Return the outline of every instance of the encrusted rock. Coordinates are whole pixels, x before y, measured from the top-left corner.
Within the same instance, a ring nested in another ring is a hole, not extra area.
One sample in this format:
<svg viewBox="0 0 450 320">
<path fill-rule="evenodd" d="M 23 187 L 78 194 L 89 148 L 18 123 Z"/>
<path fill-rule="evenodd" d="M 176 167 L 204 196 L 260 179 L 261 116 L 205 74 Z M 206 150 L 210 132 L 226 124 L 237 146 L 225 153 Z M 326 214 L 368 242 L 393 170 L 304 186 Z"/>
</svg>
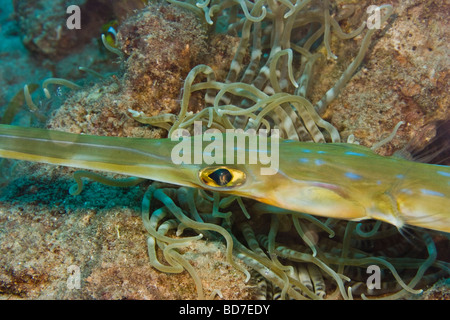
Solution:
<svg viewBox="0 0 450 320">
<path fill-rule="evenodd" d="M 448 2 L 422 1 L 391 1 L 394 12 L 385 29 L 378 32 L 362 66 L 338 97 L 327 110 L 326 117 L 346 136 L 353 133 L 358 140 L 369 146 L 381 140 L 389 134 L 397 123 L 402 120 L 406 123 L 399 130 L 394 140 L 379 151 L 383 154 L 391 154 L 405 145 L 417 132 L 422 125 L 431 121 L 448 117 L 450 74 L 449 76 L 450 63 L 448 58 L 450 31 L 447 21 L 450 8 Z M 366 1 L 359 4 L 363 8 L 367 8 L 373 1 Z M 327 76 L 326 71 L 323 78 Z"/>
<path fill-rule="evenodd" d="M 162 130 L 154 130 L 135 121 L 129 115 L 128 109 L 140 111 L 149 116 L 165 113 L 178 113 L 184 80 L 193 67 L 202 63 L 210 65 L 213 69 L 218 71 L 218 76 L 223 78 L 232 58 L 238 41 L 235 37 L 220 35 L 208 35 L 205 25 L 192 13 L 176 6 L 156 1 L 151 3 L 144 9 L 131 16 L 121 24 L 118 34 L 119 48 L 124 54 L 124 70 L 123 75 L 111 78 L 105 83 L 83 89 L 69 98 L 48 123 L 49 128 L 80 133 L 87 133 L 100 135 L 128 136 L 154 138 L 166 133 Z M 191 110 L 197 111 L 205 106 L 193 94 Z"/>
</svg>

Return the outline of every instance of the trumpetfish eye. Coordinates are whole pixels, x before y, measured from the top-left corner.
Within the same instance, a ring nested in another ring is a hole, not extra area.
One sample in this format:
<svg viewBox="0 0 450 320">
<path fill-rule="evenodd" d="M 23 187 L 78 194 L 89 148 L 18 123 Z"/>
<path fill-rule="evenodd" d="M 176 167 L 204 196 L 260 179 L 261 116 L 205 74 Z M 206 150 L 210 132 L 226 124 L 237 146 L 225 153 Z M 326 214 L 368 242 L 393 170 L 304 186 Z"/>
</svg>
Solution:
<svg viewBox="0 0 450 320">
<path fill-rule="evenodd" d="M 231 173 L 226 169 L 218 169 L 207 176 L 210 178 L 217 184 L 221 186 L 226 186 L 232 179 L 233 178 Z"/>
<path fill-rule="evenodd" d="M 218 167 L 206 167 L 199 171 L 199 177 L 201 181 L 210 187 L 219 188 L 233 188 L 243 184 L 246 179 L 246 174 L 242 171 L 237 169 L 220 166 Z"/>
</svg>

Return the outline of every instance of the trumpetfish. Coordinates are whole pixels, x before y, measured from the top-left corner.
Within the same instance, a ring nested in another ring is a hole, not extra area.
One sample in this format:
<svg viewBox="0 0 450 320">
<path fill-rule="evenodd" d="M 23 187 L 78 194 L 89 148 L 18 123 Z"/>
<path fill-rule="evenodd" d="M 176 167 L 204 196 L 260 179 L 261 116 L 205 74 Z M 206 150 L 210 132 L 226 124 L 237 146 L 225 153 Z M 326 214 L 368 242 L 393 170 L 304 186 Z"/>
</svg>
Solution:
<svg viewBox="0 0 450 320">
<path fill-rule="evenodd" d="M 200 163 L 174 164 L 171 158 L 171 152 L 179 142 L 166 139 L 125 138 L 83 135 L 36 128 L 27 128 L 0 124 L 0 157 L 39 162 L 116 173 L 179 185 L 221 192 L 249 198 L 278 207 L 294 211 L 325 217 L 352 220 L 376 219 L 390 223 L 400 228 L 406 225 L 421 227 L 450 233 L 450 167 L 416 162 L 393 156 L 388 157 L 378 155 L 370 149 L 363 146 L 343 143 L 313 143 L 284 140 L 279 140 L 279 167 L 276 173 L 271 175 L 261 175 L 261 164 L 224 164 L 212 164 Z M 236 154 L 244 153 L 248 156 L 250 151 L 247 145 L 235 147 Z M 268 138 L 268 150 L 273 142 Z"/>
</svg>

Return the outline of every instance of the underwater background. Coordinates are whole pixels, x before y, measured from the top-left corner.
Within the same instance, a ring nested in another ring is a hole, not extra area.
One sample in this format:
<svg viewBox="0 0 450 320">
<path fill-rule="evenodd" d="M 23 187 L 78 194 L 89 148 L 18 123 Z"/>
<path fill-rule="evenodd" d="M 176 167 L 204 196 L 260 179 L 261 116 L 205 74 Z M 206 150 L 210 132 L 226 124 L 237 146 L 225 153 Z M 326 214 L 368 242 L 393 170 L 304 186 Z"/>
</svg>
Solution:
<svg viewBox="0 0 450 320">
<path fill-rule="evenodd" d="M 239 44 L 239 34 L 227 34 L 220 24 L 211 29 L 195 15 L 180 6 L 163 1 L 49 0 L 25 1 L 0 0 L 0 123 L 44 128 L 86 134 L 125 137 L 164 138 L 168 131 L 140 123 L 130 116 L 129 108 L 150 116 L 178 112 L 184 80 L 192 68 L 199 64 L 206 64 L 213 68 L 218 79 L 225 79 Z M 81 195 L 73 196 L 67 192 L 73 184 L 72 174 L 77 170 L 71 168 L 3 159 L 0 164 L 0 299 L 196 299 L 197 291 L 189 272 L 168 274 L 151 267 L 147 253 L 147 234 L 141 219 L 141 201 L 150 182 L 127 188 L 118 188 L 94 182 L 86 184 Z M 382 155 L 391 155 L 417 136 L 420 128 L 428 122 L 448 119 L 449 105 L 450 2 L 422 0 L 394 1 L 368 1 L 339 0 L 330 2 L 331 12 L 348 7 L 353 12 L 344 24 L 351 30 L 359 26 L 369 5 L 391 4 L 394 11 L 386 26 L 375 35 L 361 66 L 322 116 L 337 128 L 344 142 L 352 134 L 361 145 L 370 146 L 387 137 L 399 121 L 404 121 L 394 138 L 376 151 Z M 261 297 L 260 288 L 254 280 L 245 284 L 243 274 L 226 261 L 224 242 L 212 240 L 190 242 L 182 254 L 194 267 L 207 294 L 219 289 L 222 299 L 255 299 Z M 362 37 L 345 42 L 332 38 L 331 47 L 338 59 L 322 59 L 307 97 L 317 102 L 337 80 L 358 51 Z M 424 285 L 425 293 L 407 298 L 416 299 L 449 299 L 448 273 Z M 82 87 L 74 90 L 70 86 L 50 85 L 51 97 L 47 99 L 40 87 L 46 78 L 67 79 Z M 66 10 L 71 4 L 81 7 L 81 29 L 70 30 L 65 26 L 69 15 Z M 448 236 L 439 234 L 434 238 L 440 261 L 450 262 Z M 192 95 L 191 111 L 197 112 L 203 108 L 201 94 Z M 37 110 L 27 104 L 23 89 L 27 84 Z M 73 289 L 70 284 L 75 269 L 80 274 L 81 284 Z M 109 51 L 102 42 L 101 33 L 113 49 Z M 244 262 L 234 259 L 243 268 L 247 267 Z"/>
</svg>

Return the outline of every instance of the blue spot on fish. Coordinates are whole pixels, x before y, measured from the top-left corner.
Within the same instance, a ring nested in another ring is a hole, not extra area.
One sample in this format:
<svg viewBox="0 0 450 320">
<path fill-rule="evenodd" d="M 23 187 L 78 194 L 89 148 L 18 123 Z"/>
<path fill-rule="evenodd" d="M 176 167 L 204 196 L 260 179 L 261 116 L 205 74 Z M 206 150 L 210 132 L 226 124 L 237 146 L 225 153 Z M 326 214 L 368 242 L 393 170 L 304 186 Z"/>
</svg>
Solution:
<svg viewBox="0 0 450 320">
<path fill-rule="evenodd" d="M 425 189 L 420 189 L 421 193 L 425 195 L 429 195 L 434 196 L 444 197 L 444 194 L 441 193 L 436 191 Z"/>
<path fill-rule="evenodd" d="M 437 171 L 438 174 L 446 177 L 450 177 L 450 173 L 442 171 Z"/>
<path fill-rule="evenodd" d="M 361 153 L 350 151 L 344 153 L 348 155 L 360 156 L 365 157 L 366 155 Z"/>
<path fill-rule="evenodd" d="M 316 165 L 319 166 L 325 164 L 325 161 L 318 159 L 316 159 L 315 162 Z"/>
<path fill-rule="evenodd" d="M 324 154 L 328 152 L 320 150 L 316 152 L 319 154 Z"/>
<path fill-rule="evenodd" d="M 302 152 L 309 153 L 311 153 L 311 150 L 307 149 L 302 149 Z"/>
<path fill-rule="evenodd" d="M 401 189 L 400 191 L 406 194 L 411 195 L 414 193 L 409 189 Z"/>
<path fill-rule="evenodd" d="M 362 176 L 359 175 L 351 172 L 347 172 L 346 174 L 345 172 L 345 176 L 349 178 L 354 180 L 358 180 L 362 179 Z"/>
<path fill-rule="evenodd" d="M 309 161 L 309 159 L 305 158 L 300 158 L 298 161 L 301 163 L 308 163 Z"/>
<path fill-rule="evenodd" d="M 398 174 L 397 176 L 396 174 L 396 178 L 400 179 L 404 179 L 406 177 L 402 174 Z"/>
</svg>

